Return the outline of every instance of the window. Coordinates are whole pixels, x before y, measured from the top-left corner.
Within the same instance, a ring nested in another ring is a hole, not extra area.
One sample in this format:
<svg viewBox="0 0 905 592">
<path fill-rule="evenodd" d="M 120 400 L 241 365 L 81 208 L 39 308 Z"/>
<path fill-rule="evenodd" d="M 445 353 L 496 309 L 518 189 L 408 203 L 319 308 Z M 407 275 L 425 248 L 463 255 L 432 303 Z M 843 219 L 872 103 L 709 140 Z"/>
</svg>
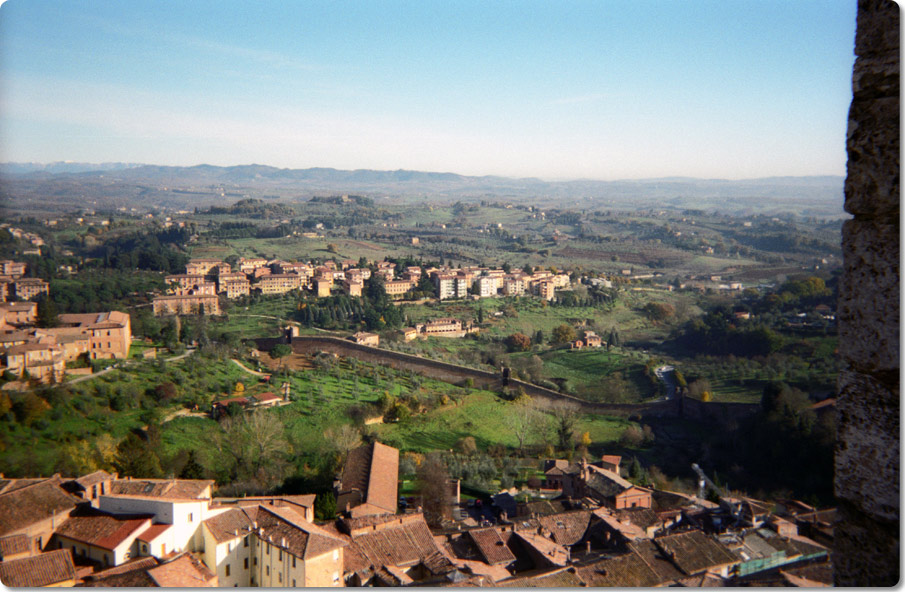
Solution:
<svg viewBox="0 0 905 592">
<path fill-rule="evenodd" d="M 232 541 L 228 542 L 228 552 L 231 552 L 233 550 Z"/>
<path fill-rule="evenodd" d="M 249 566 L 248 558 L 245 558 L 244 561 L 244 569 L 248 570 Z"/>
<path fill-rule="evenodd" d="M 230 566 L 228 563 L 225 567 L 225 574 L 228 578 L 230 575 Z"/>
<path fill-rule="evenodd" d="M 268 577 L 270 574 L 270 566 L 266 566 L 265 573 Z"/>
<path fill-rule="evenodd" d="M 282 573 L 278 573 L 278 583 L 282 583 Z"/>
<path fill-rule="evenodd" d="M 188 518 L 189 522 L 193 522 L 193 513 L 189 513 Z"/>
<path fill-rule="evenodd" d="M 148 548 L 146 544 L 142 544 L 142 553 L 146 553 L 148 552 Z"/>
<path fill-rule="evenodd" d="M 109 565 L 109 558 L 108 554 L 104 554 L 104 562 L 105 566 Z"/>
<path fill-rule="evenodd" d="M 270 545 L 268 544 L 265 545 L 266 553 L 268 556 L 270 553 Z"/>
<path fill-rule="evenodd" d="M 296 558 L 293 554 L 292 559 L 292 567 L 295 568 L 296 566 Z"/>
<path fill-rule="evenodd" d="M 254 557 L 253 561 L 253 565 L 257 567 L 258 561 L 257 557 Z"/>
<path fill-rule="evenodd" d="M 42 551 L 43 547 L 43 537 L 39 536 L 36 540 L 37 549 Z"/>
<path fill-rule="evenodd" d="M 243 541 L 243 545 L 244 547 L 248 547 L 249 545 L 249 541 L 247 536 L 246 536 Z"/>
<path fill-rule="evenodd" d="M 282 561 L 283 552 L 281 548 L 278 553 L 278 561 Z"/>
<path fill-rule="evenodd" d="M 292 586 L 293 588 L 297 587 L 296 581 L 294 578 L 292 581 Z"/>
</svg>

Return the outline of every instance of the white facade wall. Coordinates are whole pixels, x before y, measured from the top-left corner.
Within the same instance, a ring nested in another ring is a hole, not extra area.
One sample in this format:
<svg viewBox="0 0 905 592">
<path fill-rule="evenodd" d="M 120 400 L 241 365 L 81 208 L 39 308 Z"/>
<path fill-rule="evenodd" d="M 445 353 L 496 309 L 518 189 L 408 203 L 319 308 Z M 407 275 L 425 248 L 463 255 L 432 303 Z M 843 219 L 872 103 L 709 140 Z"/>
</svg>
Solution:
<svg viewBox="0 0 905 592">
<path fill-rule="evenodd" d="M 254 536 L 249 533 L 231 540 L 218 543 L 206 528 L 202 527 L 204 546 L 204 563 L 218 575 L 218 587 L 251 587 L 251 576 L 253 572 L 252 540 Z"/>
<path fill-rule="evenodd" d="M 115 514 L 153 514 L 155 523 L 173 524 L 172 533 L 167 536 L 170 543 L 167 547 L 167 552 L 172 551 L 180 552 L 184 550 L 194 551 L 202 549 L 204 543 L 200 531 L 201 522 L 227 510 L 222 508 L 213 510 L 209 509 L 209 499 L 191 500 L 174 500 L 118 496 L 99 496 L 99 509 Z"/>
</svg>

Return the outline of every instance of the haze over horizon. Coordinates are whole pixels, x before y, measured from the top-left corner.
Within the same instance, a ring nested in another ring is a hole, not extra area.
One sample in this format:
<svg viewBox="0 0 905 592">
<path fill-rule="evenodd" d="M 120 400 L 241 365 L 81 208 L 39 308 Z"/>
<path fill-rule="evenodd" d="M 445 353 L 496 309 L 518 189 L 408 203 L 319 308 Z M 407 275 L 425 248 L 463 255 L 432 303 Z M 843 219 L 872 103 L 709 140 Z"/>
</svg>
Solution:
<svg viewBox="0 0 905 592">
<path fill-rule="evenodd" d="M 170 166 L 262 164 L 277 167 L 431 171 L 551 180 L 613 180 L 685 177 L 734 180 L 780 176 L 845 175 L 846 114 L 851 98 L 855 1 L 745 2 L 588 1 L 555 6 L 537 2 L 380 3 L 180 2 L 8 1 L 0 9 L 0 162 L 136 162 Z"/>
</svg>

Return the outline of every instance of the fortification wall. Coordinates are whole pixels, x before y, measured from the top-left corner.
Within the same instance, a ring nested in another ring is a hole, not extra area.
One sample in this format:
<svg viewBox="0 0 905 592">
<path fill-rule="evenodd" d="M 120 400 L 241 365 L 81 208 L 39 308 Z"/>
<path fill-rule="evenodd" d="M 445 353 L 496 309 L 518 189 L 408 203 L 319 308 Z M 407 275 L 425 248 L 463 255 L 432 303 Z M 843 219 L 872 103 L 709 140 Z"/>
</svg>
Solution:
<svg viewBox="0 0 905 592">
<path fill-rule="evenodd" d="M 853 97 L 849 113 L 847 141 L 848 161 L 845 188 L 845 209 L 854 217 L 844 223 L 842 235 L 843 271 L 840 281 L 838 309 L 841 368 L 837 385 L 837 440 L 835 460 L 835 485 L 839 519 L 834 532 L 834 577 L 836 586 L 894 586 L 899 580 L 900 443 L 899 302 L 900 213 L 899 208 L 900 126 L 900 27 L 899 6 L 890 0 L 859 0 L 852 85 Z"/>
</svg>

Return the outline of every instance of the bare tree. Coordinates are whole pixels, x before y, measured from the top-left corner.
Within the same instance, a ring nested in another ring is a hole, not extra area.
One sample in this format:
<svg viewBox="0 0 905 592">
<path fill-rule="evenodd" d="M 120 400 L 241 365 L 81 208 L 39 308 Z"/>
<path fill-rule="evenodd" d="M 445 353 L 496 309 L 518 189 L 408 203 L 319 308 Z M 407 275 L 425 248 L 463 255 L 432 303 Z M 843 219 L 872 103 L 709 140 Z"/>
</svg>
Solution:
<svg viewBox="0 0 905 592">
<path fill-rule="evenodd" d="M 214 436 L 214 444 L 219 452 L 226 456 L 232 461 L 230 471 L 233 480 L 254 480 L 264 487 L 277 483 L 283 476 L 290 447 L 284 431 L 284 427 L 275 413 L 263 410 L 250 413 L 244 413 L 237 417 L 228 417 L 220 422 L 220 429 Z"/>
<path fill-rule="evenodd" d="M 518 441 L 519 454 L 523 454 L 525 444 L 537 435 L 538 430 L 544 425 L 543 417 L 539 411 L 535 402 L 530 396 L 525 395 L 525 398 L 519 397 L 513 405 L 509 408 L 506 418 L 506 423 Z"/>
<path fill-rule="evenodd" d="M 448 467 L 440 454 L 435 452 L 427 455 L 417 470 L 417 489 L 420 493 L 425 520 L 432 526 L 439 526 L 444 520 L 448 520 L 451 516 L 451 501 Z"/>
</svg>

